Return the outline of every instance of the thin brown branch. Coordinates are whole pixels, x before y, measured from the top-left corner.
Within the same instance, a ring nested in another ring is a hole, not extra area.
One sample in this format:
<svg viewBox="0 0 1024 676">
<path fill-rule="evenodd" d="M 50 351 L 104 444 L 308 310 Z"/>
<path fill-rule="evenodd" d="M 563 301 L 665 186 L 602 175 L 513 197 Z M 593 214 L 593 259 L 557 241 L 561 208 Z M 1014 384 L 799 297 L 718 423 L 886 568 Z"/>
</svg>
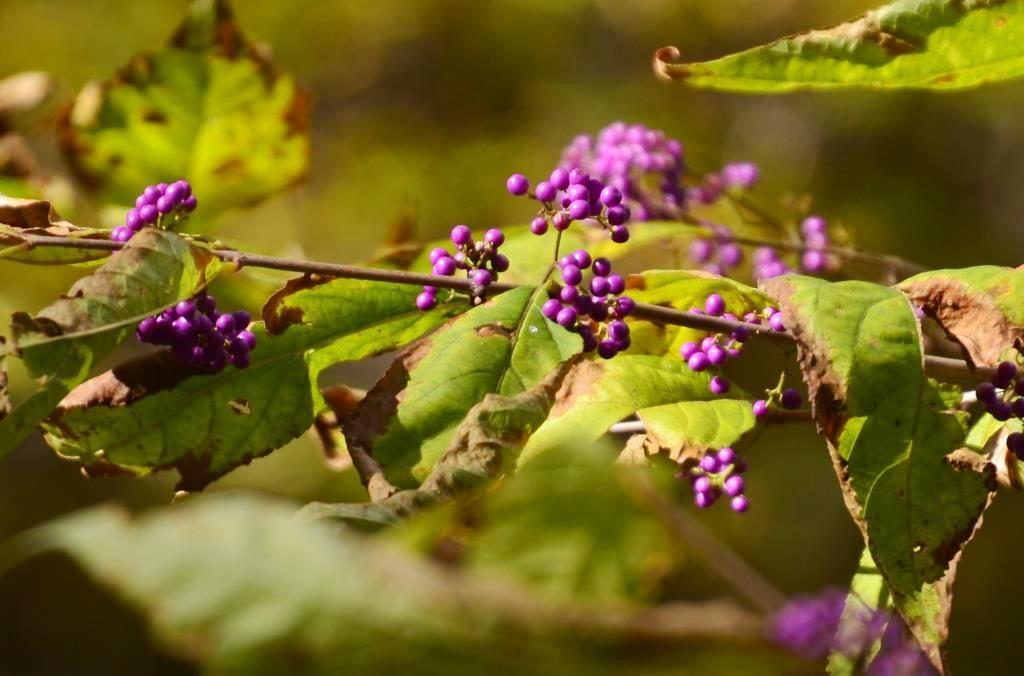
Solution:
<svg viewBox="0 0 1024 676">
<path fill-rule="evenodd" d="M 442 277 L 408 271 L 281 258 L 227 249 L 212 249 L 213 255 L 242 267 L 247 266 L 334 277 L 415 285 L 429 285 L 468 292 L 472 286 L 471 279 Z M 772 331 L 769 327 L 678 310 L 662 306 L 638 303 L 634 314 L 636 318 L 672 325 L 688 327 L 711 332 L 729 333 L 741 327 L 745 328 L 752 336 L 781 345 L 793 345 L 794 339 L 790 333 Z M 925 355 L 926 372 L 933 377 L 954 382 L 973 383 L 992 375 L 991 367 L 973 367 L 964 361 L 939 356 Z M 124 245 L 113 241 L 20 234 L 16 236 L 4 235 L 5 239 L 21 239 L 34 247 L 40 246 L 117 251 Z M 517 288 L 518 285 L 497 282 L 488 287 L 488 292 L 494 294 Z"/>
</svg>

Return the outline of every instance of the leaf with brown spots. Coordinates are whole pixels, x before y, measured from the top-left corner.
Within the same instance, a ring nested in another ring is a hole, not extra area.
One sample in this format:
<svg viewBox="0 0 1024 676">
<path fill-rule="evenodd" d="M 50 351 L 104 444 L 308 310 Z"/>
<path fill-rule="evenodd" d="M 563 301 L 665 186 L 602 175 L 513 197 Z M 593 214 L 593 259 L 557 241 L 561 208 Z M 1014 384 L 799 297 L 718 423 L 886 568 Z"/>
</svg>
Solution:
<svg viewBox="0 0 1024 676">
<path fill-rule="evenodd" d="M 508 291 L 473 309 L 401 354 L 378 384 L 367 395 L 351 415 L 341 421 L 350 449 L 364 449 L 380 463 L 389 481 L 401 488 L 413 488 L 426 478 L 451 441 L 467 413 L 489 394 L 516 395 L 539 383 L 556 366 L 581 350 L 580 338 L 545 319 L 539 309 L 548 296 L 545 290 L 523 287 Z"/>
<path fill-rule="evenodd" d="M 309 144 L 308 132 L 309 97 L 292 78 L 271 65 L 264 52 L 245 41 L 226 0 L 192 0 L 185 19 L 168 46 L 156 52 L 140 54 L 106 82 L 86 84 L 61 122 L 60 139 L 64 152 L 83 183 L 110 201 L 128 205 L 143 185 L 181 178 L 189 179 L 206 215 L 228 208 L 254 204 L 302 180 L 308 168 Z"/>
<path fill-rule="evenodd" d="M 33 377 L 44 379 L 43 387 L 0 424 L 0 456 L 16 447 L 72 388 L 86 380 L 99 361 L 134 332 L 137 325 L 143 318 L 180 300 L 191 297 L 206 286 L 222 269 L 221 263 L 206 250 L 195 246 L 173 233 L 148 227 L 138 234 L 121 250 L 113 255 L 96 271 L 74 283 L 67 294 L 33 316 L 19 311 L 12 316 L 13 348 Z"/>
<path fill-rule="evenodd" d="M 21 235 L 53 236 L 109 240 L 110 230 L 82 228 L 63 220 L 49 202 L 44 200 L 16 198 L 0 194 L 0 260 L 10 260 L 25 263 L 47 265 L 78 263 L 100 259 L 107 256 L 110 252 L 58 247 L 29 247 Z"/>
<path fill-rule="evenodd" d="M 828 28 L 785 37 L 771 43 L 710 61 L 678 64 L 679 51 L 673 47 L 662 48 L 654 55 L 654 69 L 659 76 L 695 87 L 738 92 L 773 93 L 807 89 L 839 89 L 844 88 L 957 90 L 1024 76 L 1024 0 L 896 0 L 849 22 Z"/>
<path fill-rule="evenodd" d="M 61 454 L 81 461 L 89 472 L 115 465 L 139 474 L 172 467 L 181 472 L 181 489 L 196 491 L 233 468 L 274 451 L 311 428 L 315 415 L 326 408 L 316 380 L 323 369 L 338 362 L 361 359 L 395 349 L 422 336 L 465 309 L 464 301 L 447 303 L 428 313 L 415 308 L 416 288 L 406 285 L 339 279 L 319 284 L 289 283 L 289 293 L 276 293 L 271 307 L 300 319 L 271 336 L 260 321 L 252 325 L 258 341 L 247 370 L 229 369 L 215 375 L 191 374 L 177 366 L 167 351 L 122 365 L 81 385 L 68 395 L 47 422 L 48 441 Z"/>
<path fill-rule="evenodd" d="M 734 386 L 727 400 L 712 394 L 708 386 L 710 374 L 692 372 L 679 357 L 667 357 L 625 354 L 606 361 L 581 361 L 568 375 L 562 385 L 549 418 L 529 441 L 521 457 L 521 462 L 526 462 L 553 449 L 571 445 L 585 449 L 605 434 L 611 425 L 635 414 L 651 425 L 649 442 L 678 457 L 687 449 L 732 444 L 753 426 L 754 421 L 745 393 Z"/>
<path fill-rule="evenodd" d="M 970 361 L 976 365 L 995 365 L 1013 344 L 1024 335 L 1024 270 L 995 266 L 980 266 L 963 269 L 931 271 L 919 274 L 901 283 L 899 287 L 914 303 L 936 319 L 950 337 L 961 345 Z"/>
<path fill-rule="evenodd" d="M 846 502 L 893 597 L 894 604 L 937 669 L 942 669 L 942 647 L 948 635 L 949 603 L 958 555 L 973 533 L 994 489 L 994 472 L 959 471 L 946 458 L 965 443 L 965 415 L 949 409 L 942 392 L 924 375 L 920 330 L 909 301 L 899 291 L 864 282 L 828 283 L 818 279 L 793 276 L 769 280 L 765 289 L 783 304 L 785 324 L 796 338 L 800 363 L 810 392 L 816 423 L 827 439 Z"/>
</svg>

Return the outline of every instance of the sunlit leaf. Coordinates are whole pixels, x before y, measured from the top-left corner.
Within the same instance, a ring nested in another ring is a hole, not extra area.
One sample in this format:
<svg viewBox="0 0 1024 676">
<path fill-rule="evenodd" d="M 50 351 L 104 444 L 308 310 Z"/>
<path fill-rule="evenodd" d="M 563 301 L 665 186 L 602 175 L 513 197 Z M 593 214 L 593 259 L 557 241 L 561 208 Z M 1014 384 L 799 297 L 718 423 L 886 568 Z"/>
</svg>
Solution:
<svg viewBox="0 0 1024 676">
<path fill-rule="evenodd" d="M 675 48 L 662 48 L 655 56 L 655 70 L 663 77 L 697 87 L 737 92 L 783 92 L 801 89 L 870 88 L 885 89 L 916 88 L 956 90 L 1024 76 L 1024 2 L 1018 0 L 899 0 L 866 13 L 853 21 L 828 28 L 793 35 L 759 47 L 711 61 L 676 64 L 679 54 Z"/>
</svg>

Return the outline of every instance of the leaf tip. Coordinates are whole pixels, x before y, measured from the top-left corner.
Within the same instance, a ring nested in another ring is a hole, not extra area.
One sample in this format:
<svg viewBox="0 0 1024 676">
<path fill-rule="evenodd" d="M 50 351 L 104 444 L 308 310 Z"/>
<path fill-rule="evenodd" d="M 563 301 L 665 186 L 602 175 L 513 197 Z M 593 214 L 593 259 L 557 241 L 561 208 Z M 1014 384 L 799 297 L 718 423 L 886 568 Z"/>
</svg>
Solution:
<svg viewBox="0 0 1024 676">
<path fill-rule="evenodd" d="M 685 64 L 675 63 L 681 56 L 680 50 L 674 46 L 664 46 L 655 51 L 652 60 L 652 65 L 656 75 L 661 79 L 667 81 L 673 81 L 685 79 L 691 75 L 689 67 Z"/>
</svg>

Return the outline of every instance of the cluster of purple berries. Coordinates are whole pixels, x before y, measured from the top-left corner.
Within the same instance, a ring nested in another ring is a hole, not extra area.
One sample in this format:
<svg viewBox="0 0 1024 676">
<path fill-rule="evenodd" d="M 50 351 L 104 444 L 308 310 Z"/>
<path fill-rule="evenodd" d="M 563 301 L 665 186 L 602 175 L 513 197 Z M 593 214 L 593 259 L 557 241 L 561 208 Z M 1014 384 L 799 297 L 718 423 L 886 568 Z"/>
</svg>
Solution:
<svg viewBox="0 0 1024 676">
<path fill-rule="evenodd" d="M 684 170 L 683 146 L 678 140 L 668 138 L 664 132 L 638 124 L 628 125 L 622 122 L 615 122 L 599 131 L 596 138 L 585 134 L 577 136 L 563 151 L 560 167 L 567 171 L 579 168 L 620 191 L 637 221 L 675 218 L 684 206 L 685 195 L 682 186 L 682 178 Z"/>
<path fill-rule="evenodd" d="M 749 509 L 749 502 L 744 494 L 745 486 L 743 475 L 747 468 L 746 461 L 738 456 L 732 448 L 726 447 L 714 452 L 707 452 L 697 465 L 677 476 L 681 478 L 689 478 L 694 496 L 694 501 L 697 507 L 703 509 L 711 507 L 722 495 L 730 497 L 730 507 L 734 512 L 743 513 Z"/>
<path fill-rule="evenodd" d="M 749 338 L 750 332 L 746 327 L 738 327 L 729 334 L 710 333 L 700 341 L 685 342 L 680 348 L 680 355 L 692 371 L 699 372 L 722 366 L 729 358 L 739 357 L 742 353 L 742 345 Z M 704 308 L 691 308 L 690 312 L 738 321 L 738 316 L 726 311 L 726 303 L 722 296 L 713 292 L 706 298 Z M 784 331 L 781 311 L 770 307 L 763 311 L 764 318 L 772 329 L 778 331 Z M 728 393 L 731 383 L 720 373 L 711 378 L 709 386 L 711 392 L 717 395 Z M 755 312 L 750 312 L 743 316 L 743 321 L 753 324 L 761 324 L 762 316 Z"/>
<path fill-rule="evenodd" d="M 635 302 L 629 297 L 624 295 L 625 281 L 621 275 L 612 274 L 610 261 L 605 258 L 592 259 L 589 253 L 583 250 L 579 250 L 562 258 L 559 263 L 563 284 L 542 307 L 542 314 L 548 319 L 571 331 L 578 333 L 583 340 L 583 349 L 588 352 L 596 350 L 602 358 L 609 359 L 630 346 L 630 329 L 624 320 L 635 310 Z M 593 273 L 588 285 L 583 287 L 584 273 L 590 269 Z"/>
<path fill-rule="evenodd" d="M 116 242 L 127 242 L 146 225 L 155 225 L 166 229 L 175 226 L 196 209 L 198 203 L 187 180 L 182 179 L 169 184 L 163 183 L 147 186 L 135 201 L 135 207 L 129 210 L 126 216 L 125 225 L 115 227 L 111 233 L 111 239 Z"/>
<path fill-rule="evenodd" d="M 629 230 L 626 224 L 631 219 L 631 209 L 623 203 L 623 192 L 614 186 L 608 185 L 579 168 L 571 169 L 557 168 L 550 175 L 548 180 L 539 182 L 531 194 L 529 181 L 521 174 L 514 174 L 508 178 L 506 185 L 508 192 L 515 196 L 527 196 L 541 203 L 541 208 L 530 224 L 531 233 L 543 236 L 551 225 L 556 231 L 564 231 L 575 221 L 592 220 L 610 231 L 612 242 L 623 243 L 629 240 Z"/>
<path fill-rule="evenodd" d="M 1024 419 L 1024 375 L 1013 361 L 1004 361 L 998 364 L 990 381 L 983 383 L 976 388 L 975 393 L 978 401 L 984 405 L 987 412 L 998 421 L 1006 421 L 1012 418 Z M 1006 437 L 1006 447 L 1019 458 L 1024 460 L 1024 433 L 1014 432 Z"/>
<path fill-rule="evenodd" d="M 801 222 L 800 233 L 803 249 L 800 259 L 800 269 L 806 273 L 816 274 L 826 271 L 833 263 L 826 250 L 829 246 L 828 225 L 826 220 L 820 216 L 810 215 Z M 757 279 L 767 279 L 791 273 L 794 269 L 782 259 L 775 248 L 768 246 L 756 248 L 753 255 L 753 276 Z"/>
<path fill-rule="evenodd" d="M 455 275 L 458 270 L 465 270 L 467 278 L 473 282 L 470 294 L 475 305 L 482 302 L 487 287 L 498 279 L 499 274 L 508 270 L 510 265 L 508 257 L 498 251 L 506 238 L 500 229 L 493 228 L 486 231 L 482 240 L 476 242 L 469 227 L 465 225 L 457 225 L 451 230 L 450 237 L 457 250 L 453 254 L 442 247 L 433 248 L 428 257 L 433 267 L 433 274 L 446 277 Z M 433 286 L 424 286 L 416 301 L 417 308 L 424 311 L 432 309 L 437 305 L 437 288 Z"/>
<path fill-rule="evenodd" d="M 725 191 L 732 189 L 748 190 L 755 185 L 759 177 L 759 170 L 756 164 L 747 162 L 731 163 L 724 166 L 720 172 L 707 175 L 701 185 L 688 188 L 686 192 L 687 201 L 692 203 L 711 204 L 717 201 Z"/>
<path fill-rule="evenodd" d="M 710 225 L 713 236 L 696 238 L 690 243 L 689 253 L 691 260 L 702 267 L 705 271 L 722 276 L 727 275 L 731 269 L 740 265 L 744 257 L 742 247 L 733 241 L 733 234 L 730 228 L 720 225 Z"/>
<path fill-rule="evenodd" d="M 885 609 L 873 609 L 855 599 L 848 599 L 848 593 L 839 589 L 829 589 L 817 595 L 795 597 L 772 617 L 769 629 L 771 639 L 777 644 L 808 660 L 821 660 L 833 653 L 841 654 L 858 661 L 871 661 L 863 673 L 867 676 L 924 676 L 936 673 L 914 641 L 908 637 L 905 626 L 900 619 Z M 880 640 L 877 655 L 870 654 Z"/>
<path fill-rule="evenodd" d="M 136 336 L 142 342 L 155 345 L 171 347 L 178 363 L 215 373 L 224 369 L 229 363 L 242 370 L 250 364 L 250 353 L 256 346 L 256 337 L 248 328 L 251 318 L 248 312 L 241 310 L 231 313 L 217 312 L 215 299 L 205 292 L 190 300 L 184 300 L 156 315 L 143 319 L 137 327 Z"/>
</svg>

